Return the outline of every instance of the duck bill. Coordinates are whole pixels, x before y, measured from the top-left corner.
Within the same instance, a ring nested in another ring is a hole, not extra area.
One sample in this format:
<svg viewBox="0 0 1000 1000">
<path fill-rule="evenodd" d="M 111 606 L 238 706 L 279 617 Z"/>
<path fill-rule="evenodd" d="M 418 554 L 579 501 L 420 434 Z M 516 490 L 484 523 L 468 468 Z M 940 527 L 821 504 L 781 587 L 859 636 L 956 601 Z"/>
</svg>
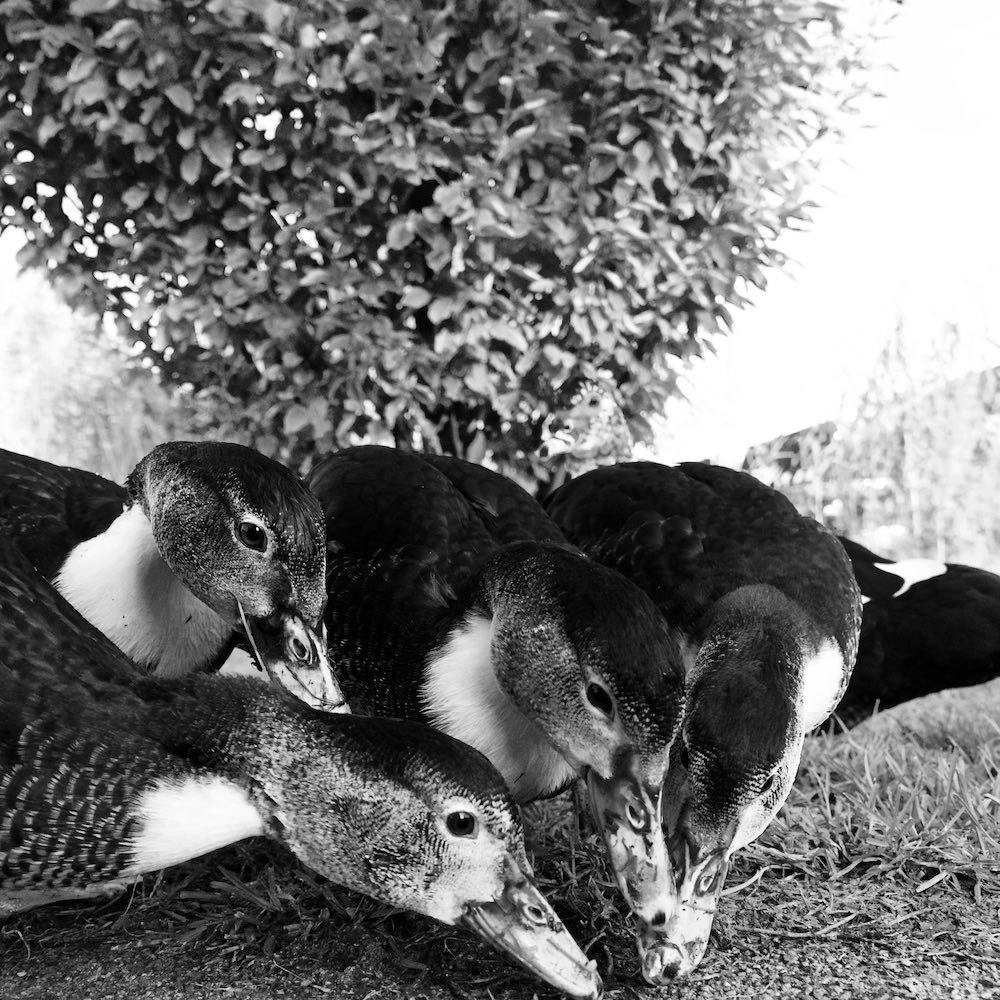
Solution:
<svg viewBox="0 0 1000 1000">
<path fill-rule="evenodd" d="M 642 920 L 654 926 L 660 925 L 675 908 L 676 892 L 672 865 L 662 830 L 662 788 L 658 785 L 652 787 L 637 778 L 630 760 L 607 780 L 590 770 L 587 777 L 592 813 L 602 832 L 616 879 L 631 909 Z"/>
<path fill-rule="evenodd" d="M 596 970 L 596 963 L 587 958 L 537 888 L 512 859 L 508 858 L 504 890 L 498 899 L 489 903 L 468 904 L 461 921 L 494 947 L 510 956 L 539 977 L 570 996 L 597 1000 L 603 992 L 603 984 Z"/>
<path fill-rule="evenodd" d="M 706 951 L 716 911 L 728 871 L 729 863 L 726 849 L 715 851 L 695 863 L 685 840 L 682 859 L 678 860 L 678 903 L 663 925 L 653 926 L 643 920 L 637 935 L 638 947 L 644 978 L 652 985 L 662 985 L 687 977 L 700 963 Z"/>
<path fill-rule="evenodd" d="M 548 435 L 538 449 L 539 456 L 544 459 L 548 459 L 568 454 L 573 450 L 574 440 L 567 430 L 547 430 L 543 432 Z"/>
<path fill-rule="evenodd" d="M 301 616 L 288 610 L 264 617 L 248 618 L 240 605 L 240 616 L 252 649 L 271 681 L 289 695 L 313 708 L 329 713 L 346 713 L 350 711 L 329 659 L 325 637 L 307 625 Z"/>
</svg>

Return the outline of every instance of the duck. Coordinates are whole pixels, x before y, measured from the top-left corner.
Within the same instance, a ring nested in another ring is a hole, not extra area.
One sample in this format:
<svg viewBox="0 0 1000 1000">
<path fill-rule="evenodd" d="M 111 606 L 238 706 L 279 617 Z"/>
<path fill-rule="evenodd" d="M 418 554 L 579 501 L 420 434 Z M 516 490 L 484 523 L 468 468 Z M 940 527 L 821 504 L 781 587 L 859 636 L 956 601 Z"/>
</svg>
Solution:
<svg viewBox="0 0 1000 1000">
<path fill-rule="evenodd" d="M 639 942 L 646 979 L 660 984 L 688 976 L 703 958 L 731 856 L 765 831 L 790 792 L 806 734 L 830 717 L 847 687 L 857 649 L 861 615 L 860 596 L 846 552 L 831 532 L 798 512 L 786 498 L 744 473 L 700 462 L 668 466 L 652 461 L 606 465 L 567 481 L 546 500 L 546 510 L 568 539 L 591 557 L 633 580 L 653 599 L 681 646 L 685 670 L 685 702 L 681 738 L 671 761 L 664 794 L 664 820 L 677 881 L 676 906 L 662 921 L 640 927 Z"/>
<path fill-rule="evenodd" d="M 421 723 L 321 712 L 252 677 L 194 674 L 167 678 L 140 673 L 122 652 L 75 611 L 8 538 L 0 541 L 0 919 L 52 902 L 87 899 L 119 891 L 142 876 L 249 837 L 266 836 L 286 845 L 303 864 L 338 884 L 446 923 L 464 925 L 566 994 L 597 1000 L 603 987 L 594 962 L 587 959 L 533 881 L 517 807 L 498 773 L 478 752 Z"/>
<path fill-rule="evenodd" d="M 568 478 L 575 477 L 595 467 L 614 464 L 635 458 L 635 441 L 616 388 L 611 381 L 596 374 L 580 371 L 565 379 L 555 391 L 552 405 L 542 425 L 538 455 L 554 471 L 549 487 L 550 492 Z"/>
<path fill-rule="evenodd" d="M 856 661 L 847 689 L 828 728 L 835 732 L 860 724 L 877 709 L 887 709 L 915 698 L 950 688 L 982 684 L 1000 675 L 1000 576 L 978 567 L 921 558 L 893 561 L 842 535 L 838 535 L 850 558 L 863 601 L 861 637 Z M 552 488 L 569 476 L 577 476 L 593 468 L 630 461 L 640 457 L 615 386 L 606 378 L 588 371 L 574 374 L 556 390 L 554 401 L 543 427 L 539 453 L 557 468 Z"/>
<path fill-rule="evenodd" d="M 647 921 L 660 920 L 673 901 L 674 879 L 662 830 L 662 787 L 679 724 L 683 693 L 679 650 L 654 603 L 633 583 L 585 556 L 567 541 L 534 498 L 509 478 L 463 459 L 370 445 L 347 448 L 320 458 L 306 482 L 324 509 L 328 542 L 326 624 L 330 653 L 353 711 L 419 719 L 476 748 L 493 763 L 520 804 L 555 795 L 582 778 L 618 884 L 632 910 Z"/>
<path fill-rule="evenodd" d="M 1000 676 L 1000 575 L 972 566 L 927 559 L 891 560 L 844 536 L 837 536 L 850 559 L 864 601 L 859 650 L 851 681 L 835 715 L 839 724 L 849 728 L 869 718 L 877 708 L 886 709 L 909 700 L 949 688 L 976 685 Z"/>
<path fill-rule="evenodd" d="M 13 541 L 66 599 L 142 669 L 163 678 L 219 668 L 237 644 L 249 644 L 272 681 L 292 695 L 330 712 L 348 709 L 327 655 L 321 620 L 325 599 L 325 539 L 322 510 L 298 477 L 282 465 L 245 446 L 223 442 L 167 442 L 156 447 L 137 464 L 122 487 L 88 471 L 56 465 L 9 451 L 0 451 L 0 535 Z"/>
</svg>

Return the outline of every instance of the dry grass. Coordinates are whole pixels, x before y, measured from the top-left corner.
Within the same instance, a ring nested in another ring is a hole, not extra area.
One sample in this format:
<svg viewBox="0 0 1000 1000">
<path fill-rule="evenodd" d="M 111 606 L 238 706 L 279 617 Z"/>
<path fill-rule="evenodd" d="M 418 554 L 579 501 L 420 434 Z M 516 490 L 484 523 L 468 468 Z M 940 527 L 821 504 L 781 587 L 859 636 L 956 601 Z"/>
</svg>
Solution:
<svg viewBox="0 0 1000 1000">
<path fill-rule="evenodd" d="M 939 706 L 887 714 L 850 733 L 809 739 L 796 787 L 775 824 L 735 862 L 708 958 L 691 983 L 670 992 L 687 998 L 799 995 L 808 978 L 813 996 L 837 996 L 838 970 L 830 972 L 830 992 L 815 992 L 816 969 L 798 964 L 837 949 L 836 964 L 860 955 L 871 996 L 922 996 L 925 980 L 942 988 L 926 996 L 987 996 L 1000 977 L 1000 706 L 1000 685 L 973 693 L 965 706 L 939 699 Z M 553 995 L 471 936 L 386 907 L 327 884 L 275 846 L 248 843 L 147 880 L 126 898 L 102 905 L 57 907 L 8 922 L 0 933 L 0 996 L 33 996 L 26 984 L 66 949 L 95 942 L 141 954 L 144 962 L 184 964 L 196 960 L 200 984 L 236 975 L 259 985 L 281 970 L 304 995 L 358 998 Z M 644 997 L 657 994 L 642 987 L 627 918 L 592 835 L 579 839 L 569 797 L 529 809 L 526 817 L 539 880 L 577 938 L 598 962 L 611 996 Z M 914 985 L 899 987 L 912 967 Z M 890 981 L 878 992 L 879 975 Z M 243 996 L 234 986 L 224 995 Z"/>
</svg>

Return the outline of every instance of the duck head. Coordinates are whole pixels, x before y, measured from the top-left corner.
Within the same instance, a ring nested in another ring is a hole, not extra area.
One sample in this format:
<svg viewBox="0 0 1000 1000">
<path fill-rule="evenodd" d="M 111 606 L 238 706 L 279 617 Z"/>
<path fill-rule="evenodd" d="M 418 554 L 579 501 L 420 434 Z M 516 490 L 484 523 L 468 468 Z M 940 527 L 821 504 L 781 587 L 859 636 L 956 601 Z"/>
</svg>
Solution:
<svg viewBox="0 0 1000 1000">
<path fill-rule="evenodd" d="M 537 453 L 542 459 L 570 455 L 587 467 L 610 464 L 631 457 L 634 441 L 614 386 L 610 380 L 597 375 L 577 375 L 566 380 L 556 392 L 556 397 L 541 430 L 542 441 Z"/>
<path fill-rule="evenodd" d="M 808 696 L 828 690 L 833 701 L 844 676 L 844 662 L 838 651 L 818 647 L 812 627 L 798 607 L 772 588 L 758 587 L 720 601 L 689 677 L 682 744 L 672 761 L 664 793 L 668 804 L 665 819 L 677 881 L 676 905 L 659 925 L 644 922 L 638 935 L 645 979 L 659 985 L 690 974 L 704 955 L 732 854 L 758 837 L 771 822 L 789 794 L 798 767 L 807 726 Z"/>
<path fill-rule="evenodd" d="M 148 518 L 159 554 L 185 588 L 249 641 L 272 681 L 294 697 L 324 711 L 348 710 L 328 658 L 321 619 L 325 603 L 325 525 L 319 502 L 285 466 L 237 444 L 174 442 L 158 446 L 135 467 L 126 484 L 131 500 Z"/>
<path fill-rule="evenodd" d="M 486 566 L 468 617 L 453 631 L 442 655 L 431 661 L 423 694 L 429 715 L 440 728 L 480 749 L 498 767 L 519 802 L 556 794 L 577 775 L 587 783 L 594 817 L 602 832 L 617 880 L 633 911 L 651 922 L 672 906 L 673 874 L 661 827 L 662 793 L 671 744 L 679 730 L 683 698 L 678 649 L 658 610 L 646 595 L 622 576 L 556 544 L 525 542 L 504 547 Z M 450 677 L 450 669 L 458 659 L 462 665 Z"/>
<path fill-rule="evenodd" d="M 307 864 L 334 881 L 391 904 L 420 912 L 448 924 L 462 924 L 570 996 L 597 999 L 603 988 L 594 962 L 587 959 L 534 883 L 526 853 L 518 809 L 495 769 L 475 750 L 417 722 L 350 717 L 327 721 L 316 715 L 311 742 L 298 731 L 287 734 L 287 754 L 276 755 L 273 778 L 261 784 L 277 834 Z"/>
</svg>

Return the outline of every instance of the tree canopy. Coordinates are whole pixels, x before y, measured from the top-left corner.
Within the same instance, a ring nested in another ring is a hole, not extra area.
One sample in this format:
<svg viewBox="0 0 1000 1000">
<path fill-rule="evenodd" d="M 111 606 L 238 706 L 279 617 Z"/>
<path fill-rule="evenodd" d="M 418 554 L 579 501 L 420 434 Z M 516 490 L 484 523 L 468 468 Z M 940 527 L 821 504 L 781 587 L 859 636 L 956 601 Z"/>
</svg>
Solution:
<svg viewBox="0 0 1000 1000">
<path fill-rule="evenodd" d="M 807 192 L 823 132 L 838 132 L 844 109 L 866 86 L 864 40 L 847 29 L 840 6 L 816 0 L 711 0 L 653 3 L 618 0 L 121 0 L 0 0 L 6 54 L 0 64 L 0 132 L 4 153 L 1 225 L 23 227 L 29 238 L 21 259 L 58 275 L 74 301 L 116 316 L 121 331 L 170 383 L 187 384 L 216 408 L 223 430 L 294 461 L 310 452 L 365 439 L 481 457 L 527 472 L 552 388 L 582 366 L 618 381 L 631 419 L 660 408 L 684 362 L 727 326 L 728 311 L 777 259 L 776 238 L 808 215 Z"/>
</svg>

